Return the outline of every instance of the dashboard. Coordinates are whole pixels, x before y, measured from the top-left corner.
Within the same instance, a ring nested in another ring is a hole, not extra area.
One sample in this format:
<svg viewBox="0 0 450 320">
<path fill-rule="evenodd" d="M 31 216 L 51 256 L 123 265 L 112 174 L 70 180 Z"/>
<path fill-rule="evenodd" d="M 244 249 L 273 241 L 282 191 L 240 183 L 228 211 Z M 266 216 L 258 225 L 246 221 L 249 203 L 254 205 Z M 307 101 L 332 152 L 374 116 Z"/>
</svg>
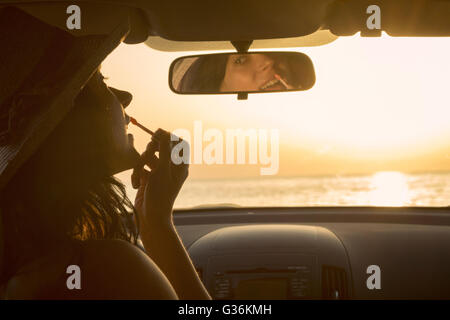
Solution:
<svg viewBox="0 0 450 320">
<path fill-rule="evenodd" d="M 187 210 L 177 210 L 174 214 L 174 221 L 178 231 L 206 288 L 214 299 L 450 299 L 450 208 L 346 207 L 303 207 L 299 208 L 227 208 Z"/>
</svg>

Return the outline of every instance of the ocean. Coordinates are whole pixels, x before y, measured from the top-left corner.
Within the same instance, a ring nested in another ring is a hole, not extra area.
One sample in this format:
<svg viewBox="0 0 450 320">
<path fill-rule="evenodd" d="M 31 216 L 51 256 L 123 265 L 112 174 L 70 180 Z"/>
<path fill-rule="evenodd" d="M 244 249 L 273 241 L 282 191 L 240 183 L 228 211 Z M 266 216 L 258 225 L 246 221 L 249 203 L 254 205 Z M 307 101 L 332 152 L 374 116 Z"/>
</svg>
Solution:
<svg viewBox="0 0 450 320">
<path fill-rule="evenodd" d="M 211 205 L 269 206 L 409 206 L 450 206 L 450 172 L 434 173 L 409 174 L 393 171 L 385 171 L 369 175 L 300 177 L 265 177 L 246 179 L 187 180 L 184 185 L 175 203 L 175 208 L 184 208 Z M 133 200 L 136 192 L 126 183 L 128 196 Z"/>
</svg>

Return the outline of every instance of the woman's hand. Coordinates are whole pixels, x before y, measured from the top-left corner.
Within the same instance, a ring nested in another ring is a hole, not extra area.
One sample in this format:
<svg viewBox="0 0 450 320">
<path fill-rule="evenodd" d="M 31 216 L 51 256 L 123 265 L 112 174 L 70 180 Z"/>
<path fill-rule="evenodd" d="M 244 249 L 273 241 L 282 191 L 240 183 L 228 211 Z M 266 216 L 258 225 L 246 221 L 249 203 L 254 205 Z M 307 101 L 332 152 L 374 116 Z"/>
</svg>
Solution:
<svg viewBox="0 0 450 320">
<path fill-rule="evenodd" d="M 180 139 L 172 143 L 177 145 L 174 151 L 175 157 L 171 156 L 172 150 L 171 135 L 166 131 L 159 129 L 153 136 L 145 151 L 141 156 L 143 161 L 141 167 L 134 170 L 132 177 L 133 187 L 138 188 L 135 205 L 139 218 L 142 243 L 149 257 L 154 261 L 170 282 L 179 298 L 192 300 L 205 299 L 211 299 L 208 292 L 199 278 L 194 266 L 177 232 L 172 220 L 172 209 L 176 198 L 182 186 L 188 175 L 188 164 L 178 160 L 175 156 L 189 159 L 189 154 L 181 155 L 175 151 L 180 146 L 183 152 L 189 152 L 187 143 Z M 148 165 L 152 171 L 144 170 L 143 165 Z M 181 162 L 177 165 L 172 161 Z M 160 156 L 155 156 L 158 151 Z M 178 146 L 179 142 L 184 144 Z"/>
<path fill-rule="evenodd" d="M 134 169 L 132 176 L 132 181 L 133 187 L 138 189 L 135 201 L 135 207 L 139 217 L 141 230 L 144 232 L 149 227 L 164 225 L 172 226 L 172 211 L 175 200 L 182 186 L 188 175 L 188 164 L 183 163 L 176 165 L 171 158 L 172 148 L 175 143 L 185 143 L 185 148 L 189 147 L 181 138 L 177 141 L 171 141 L 171 134 L 159 128 L 152 137 L 151 142 L 147 145 L 147 149 L 141 156 L 142 162 L 142 166 Z M 145 170 L 143 165 L 147 165 L 152 171 Z M 155 154 L 159 151 L 159 157 Z"/>
</svg>

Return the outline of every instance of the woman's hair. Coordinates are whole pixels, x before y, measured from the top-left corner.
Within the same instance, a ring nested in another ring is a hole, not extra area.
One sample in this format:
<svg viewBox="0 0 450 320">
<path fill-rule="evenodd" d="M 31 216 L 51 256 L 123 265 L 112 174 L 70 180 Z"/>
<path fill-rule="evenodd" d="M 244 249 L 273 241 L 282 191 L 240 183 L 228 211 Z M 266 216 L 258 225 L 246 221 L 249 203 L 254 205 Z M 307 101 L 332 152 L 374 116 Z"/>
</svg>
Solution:
<svg viewBox="0 0 450 320">
<path fill-rule="evenodd" d="M 209 55 L 201 56 L 194 61 L 182 78 L 178 86 L 178 90 L 182 92 L 209 92 L 211 93 L 220 91 L 220 87 L 224 77 L 228 59 L 228 55 L 224 54 L 222 55 Z"/>
<path fill-rule="evenodd" d="M 3 222 L 3 233 L 5 249 L 3 260 L 5 267 L 0 277 L 0 286 L 17 273 L 27 263 L 46 254 L 57 245 L 73 240 L 102 239 L 122 239 L 133 243 L 137 243 L 138 233 L 135 211 L 131 201 L 127 198 L 124 185 L 109 174 L 106 163 L 105 141 L 108 141 L 108 122 L 102 120 L 106 108 L 87 85 L 75 99 L 73 108 L 46 140 L 18 171 L 0 195 L 0 212 Z M 70 136 L 70 144 L 66 140 Z"/>
</svg>

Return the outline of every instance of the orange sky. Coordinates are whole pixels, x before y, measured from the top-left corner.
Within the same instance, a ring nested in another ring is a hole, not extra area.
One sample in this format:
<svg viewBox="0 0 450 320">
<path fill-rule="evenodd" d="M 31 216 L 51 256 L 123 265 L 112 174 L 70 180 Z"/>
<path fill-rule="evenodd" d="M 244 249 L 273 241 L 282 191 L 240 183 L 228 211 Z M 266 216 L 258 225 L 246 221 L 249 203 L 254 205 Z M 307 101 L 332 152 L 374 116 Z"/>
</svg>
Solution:
<svg viewBox="0 0 450 320">
<path fill-rule="evenodd" d="M 270 93 L 249 95 L 248 101 L 238 101 L 234 95 L 186 96 L 173 94 L 168 87 L 168 71 L 170 64 L 175 58 L 192 52 L 171 53 L 156 51 L 144 45 L 123 45 L 110 55 L 103 65 L 102 72 L 109 78 L 107 84 L 131 91 L 135 98 L 126 111 L 151 129 L 163 128 L 169 130 L 180 128 L 192 129 L 195 120 L 202 120 L 204 129 L 215 128 L 220 130 L 240 128 L 278 129 L 280 134 L 279 175 L 311 175 L 355 173 L 371 173 L 383 170 L 406 171 L 450 171 L 450 110 L 449 85 L 450 63 L 448 59 L 450 44 L 446 38 L 362 38 L 355 36 L 339 39 L 325 46 L 297 49 L 311 56 L 316 69 L 316 85 L 310 91 L 294 93 Z M 246 177 L 259 176 L 261 165 L 191 165 L 190 178 Z M 137 150 L 143 150 L 149 137 L 138 129 L 130 126 L 129 131 L 135 135 Z M 129 172 L 120 175 L 128 176 Z"/>
</svg>

